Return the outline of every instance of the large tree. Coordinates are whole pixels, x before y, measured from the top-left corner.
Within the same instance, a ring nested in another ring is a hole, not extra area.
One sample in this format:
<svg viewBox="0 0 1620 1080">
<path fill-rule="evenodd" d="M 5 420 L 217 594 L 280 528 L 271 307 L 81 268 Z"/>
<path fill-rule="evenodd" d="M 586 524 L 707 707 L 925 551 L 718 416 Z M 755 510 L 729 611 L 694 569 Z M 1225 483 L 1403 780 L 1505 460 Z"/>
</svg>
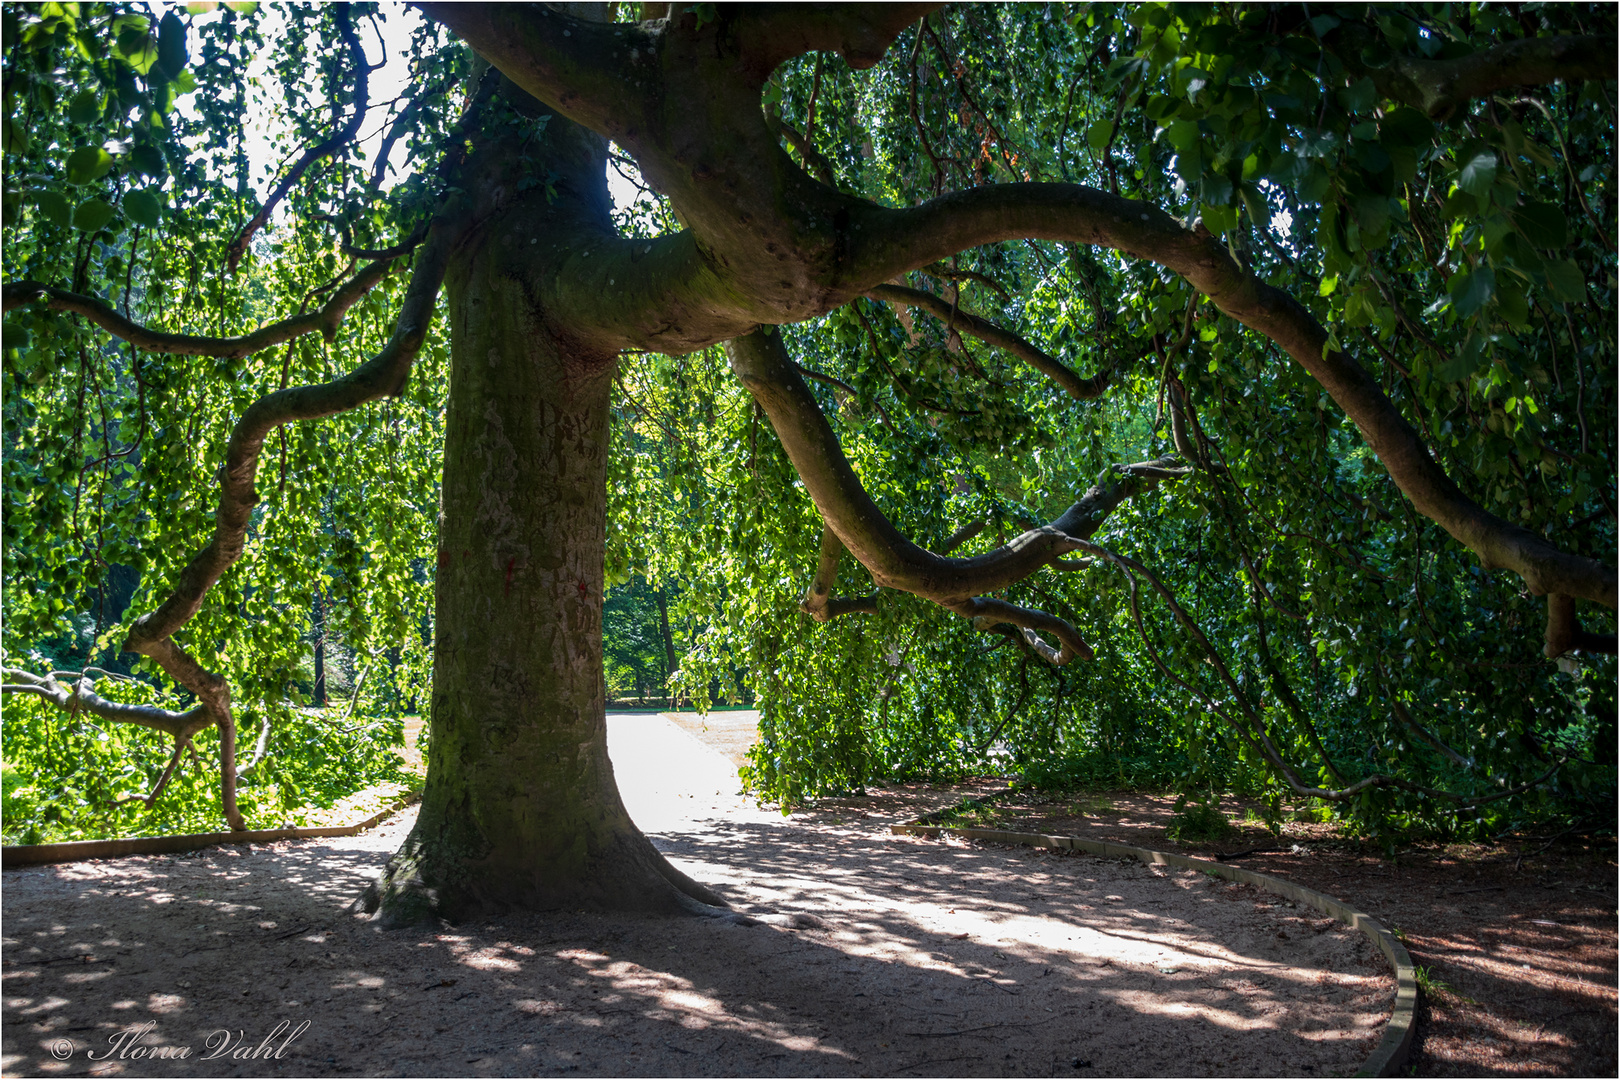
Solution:
<svg viewBox="0 0 1620 1080">
<path fill-rule="evenodd" d="M 662 910 L 719 900 L 668 865 L 626 817 L 606 755 L 601 632 L 605 552 L 662 546 L 743 553 L 729 592 L 769 580 L 759 563 L 802 556 L 804 626 L 874 624 L 820 645 L 885 673 L 877 700 L 922 659 L 893 627 L 914 596 L 1004 644 L 1007 719 L 983 732 L 982 751 L 1033 698 L 1030 668 L 1094 661 L 1081 627 L 1105 592 L 1125 606 L 1137 649 L 1182 706 L 1212 719 L 1284 791 L 1336 801 L 1392 791 L 1468 807 L 1543 783 L 1590 748 L 1548 739 L 1589 694 L 1502 643 L 1535 640 L 1549 658 L 1612 650 L 1614 543 L 1614 17 L 1610 9 L 1194 5 L 1181 7 L 422 4 L 409 87 L 384 116 L 385 147 L 373 166 L 355 151 L 371 108 L 363 33 L 370 5 L 283 9 L 271 42 L 253 5 L 192 4 L 156 19 L 121 4 L 7 6 L 7 648 L 14 657 L 114 566 L 139 565 L 144 586 L 123 643 L 189 696 L 175 708 L 113 701 L 94 692 L 97 672 L 9 669 L 7 690 L 170 735 L 175 763 L 194 736 L 218 730 L 225 816 L 238 828 L 235 711 L 285 693 L 284 647 L 264 645 L 313 609 L 402 647 L 419 631 L 402 583 L 432 574 L 431 760 L 419 821 L 374 896 L 387 919 L 564 904 Z M 609 495 L 636 473 L 612 445 L 674 383 L 687 420 L 706 421 L 731 479 L 705 503 L 736 526 L 676 540 L 661 506 L 618 502 L 609 545 Z M 1325 661 L 1426 753 L 1339 761 L 1316 723 Z M 1411 658 L 1479 648 L 1458 663 L 1530 670 L 1522 716 L 1496 737 L 1420 715 L 1456 690 L 1455 717 L 1512 688 L 1447 685 Z M 240 127 L 250 62 L 266 44 L 292 152 L 262 200 L 246 182 Z M 839 698 L 838 678 L 800 666 L 755 672 L 776 703 Z M 605 177 L 611 163 L 646 184 L 652 216 L 615 214 Z M 417 516 L 442 445 L 436 534 L 399 536 Z M 691 391 L 722 342 L 732 388 Z M 879 591 L 854 597 L 838 584 L 847 552 Z M 195 492 L 209 479 L 218 505 L 205 546 Z M 387 151 L 406 144 L 417 171 L 390 181 Z M 1486 761 L 1512 729 L 1518 759 Z M 224 415 L 229 438 L 198 427 Z"/>
</svg>

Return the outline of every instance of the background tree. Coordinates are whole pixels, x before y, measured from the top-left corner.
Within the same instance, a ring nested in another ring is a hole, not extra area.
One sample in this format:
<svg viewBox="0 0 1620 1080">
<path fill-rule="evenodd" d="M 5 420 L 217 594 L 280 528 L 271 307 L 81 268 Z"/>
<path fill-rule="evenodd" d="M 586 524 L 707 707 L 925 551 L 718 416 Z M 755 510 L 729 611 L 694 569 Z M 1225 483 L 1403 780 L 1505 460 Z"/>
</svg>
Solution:
<svg viewBox="0 0 1620 1080">
<path fill-rule="evenodd" d="M 415 558 L 434 565 L 432 757 L 421 817 L 374 898 L 389 919 L 563 903 L 658 909 L 717 899 L 666 864 L 630 824 L 613 784 L 602 724 L 604 563 L 686 576 L 679 607 L 707 627 L 680 669 L 699 695 L 740 656 L 766 716 L 752 783 L 787 797 L 908 769 L 968 767 L 997 754 L 1038 776 L 1072 746 L 1133 739 L 1126 702 L 1177 720 L 1187 785 L 1248 773 L 1276 792 L 1348 804 L 1370 820 L 1483 821 L 1484 809 L 1612 786 L 1613 668 L 1550 658 L 1611 652 L 1614 603 L 1613 15 L 1584 9 L 1229 7 L 619 7 L 616 22 L 539 6 L 430 5 L 411 47 L 415 84 L 384 121 L 423 167 L 397 184 L 354 152 L 369 105 L 362 5 L 285 10 L 274 42 L 258 38 L 259 11 L 150 19 L 110 5 L 7 8 L 8 254 L 7 327 L 29 337 L 8 354 L 8 476 L 8 583 L 41 583 L 6 625 L 13 656 L 110 564 L 141 566 L 142 586 L 125 643 L 189 696 L 190 709 L 115 704 L 74 679 L 16 668 L 9 690 L 170 733 L 176 745 L 217 728 L 226 815 L 237 826 L 233 703 L 273 699 L 318 584 L 299 580 L 327 479 L 351 517 L 350 644 L 410 642 Z M 298 149 L 264 205 L 248 193 L 236 137 L 249 57 L 268 44 Z M 655 500 L 626 501 L 607 533 L 611 434 L 669 423 Z M 614 217 L 603 172 L 610 158 L 656 193 L 652 211 Z M 437 534 L 421 525 L 441 444 Z M 218 466 L 212 540 L 199 497 Z M 323 461 L 311 449 L 324 430 L 346 451 Z M 169 109 L 195 87 L 200 122 Z M 449 350 L 429 326 L 442 294 Z"/>
</svg>

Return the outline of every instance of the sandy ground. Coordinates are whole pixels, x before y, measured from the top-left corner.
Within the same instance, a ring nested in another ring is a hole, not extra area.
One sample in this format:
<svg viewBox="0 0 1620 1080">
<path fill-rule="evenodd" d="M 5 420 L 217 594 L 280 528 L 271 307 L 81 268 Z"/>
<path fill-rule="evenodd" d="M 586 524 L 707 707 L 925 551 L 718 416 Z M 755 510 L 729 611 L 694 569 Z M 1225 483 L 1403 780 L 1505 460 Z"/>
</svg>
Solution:
<svg viewBox="0 0 1620 1080">
<path fill-rule="evenodd" d="M 1514 836 L 1487 843 L 1417 843 L 1390 854 L 1373 845 L 1342 837 L 1334 824 L 1287 822 L 1279 839 L 1251 820 L 1224 842 L 1179 844 L 1167 835 L 1174 799 L 1144 792 L 1094 791 L 1065 797 L 1034 795 L 1001 798 L 970 822 L 984 827 L 1105 839 L 1204 856 L 1254 849 L 1240 864 L 1344 899 L 1403 933 L 1408 950 L 1426 974 L 1411 1064 L 1418 1076 L 1615 1076 L 1619 1070 L 1620 928 L 1616 915 L 1616 849 L 1613 835 Z M 813 814 L 837 813 L 844 800 L 827 800 Z M 1241 814 L 1244 801 L 1231 800 L 1226 810 Z"/>
<path fill-rule="evenodd" d="M 1393 1001 L 1393 979 L 1363 937 L 1254 890 L 1193 874 L 1075 855 L 889 837 L 886 825 L 936 807 L 942 796 L 922 788 L 888 792 L 844 813 L 788 820 L 738 799 L 733 763 L 678 724 L 654 715 L 614 717 L 609 742 L 631 814 L 684 871 L 722 891 L 742 911 L 813 913 L 824 925 L 813 929 L 555 912 L 384 934 L 344 909 L 410 828 L 410 811 L 363 836 L 5 871 L 2 1069 L 6 1075 L 1017 1075 L 1341 1075 L 1353 1072 L 1374 1046 Z"/>
</svg>

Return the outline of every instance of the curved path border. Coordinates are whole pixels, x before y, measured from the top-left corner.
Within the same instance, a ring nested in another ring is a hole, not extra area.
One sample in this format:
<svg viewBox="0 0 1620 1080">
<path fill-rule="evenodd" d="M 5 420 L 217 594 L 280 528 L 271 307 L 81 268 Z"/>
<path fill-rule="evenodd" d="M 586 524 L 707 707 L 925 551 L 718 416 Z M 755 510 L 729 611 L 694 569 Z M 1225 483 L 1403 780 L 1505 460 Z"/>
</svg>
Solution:
<svg viewBox="0 0 1620 1080">
<path fill-rule="evenodd" d="M 1415 1033 L 1416 977 L 1411 957 L 1398 939 L 1376 919 L 1337 899 L 1277 877 L 1218 862 L 1122 844 L 1074 837 L 920 824 L 891 824 L 890 833 L 935 838 L 945 833 L 972 839 L 1034 847 L 1078 850 L 1104 857 L 1130 857 L 1146 863 L 1195 870 L 1261 888 L 1315 908 L 1365 934 L 1380 950 L 1393 967 L 1397 980 L 1397 993 L 1393 1010 L 1380 1042 L 1361 1067 L 1356 1076 L 1394 1076 L 1407 1059 Z"/>
<path fill-rule="evenodd" d="M 418 799 L 421 792 L 415 791 L 358 824 L 338 827 L 293 827 L 278 829 L 196 834 L 177 834 L 164 836 L 63 842 L 35 845 L 17 845 L 0 848 L 0 867 L 8 868 L 140 855 L 181 853 L 213 846 L 232 844 L 265 843 L 282 840 L 352 836 L 373 827 Z"/>
</svg>

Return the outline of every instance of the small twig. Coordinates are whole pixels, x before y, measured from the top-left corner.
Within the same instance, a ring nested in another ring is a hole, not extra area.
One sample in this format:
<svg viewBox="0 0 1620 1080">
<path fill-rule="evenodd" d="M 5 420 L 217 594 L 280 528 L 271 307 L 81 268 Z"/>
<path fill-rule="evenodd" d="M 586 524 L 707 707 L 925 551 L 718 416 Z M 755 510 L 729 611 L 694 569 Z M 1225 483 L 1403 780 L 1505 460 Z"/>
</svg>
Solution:
<svg viewBox="0 0 1620 1080">
<path fill-rule="evenodd" d="M 941 1032 L 905 1032 L 901 1034 L 913 1037 L 947 1037 L 1003 1028 L 1030 1028 L 1038 1025 L 1035 1024 L 996 1023 L 960 1030 Z"/>
<path fill-rule="evenodd" d="M 1236 852 L 1223 854 L 1219 853 L 1213 854 L 1215 861 L 1224 862 L 1262 853 L 1273 853 L 1288 850 L 1274 845 L 1256 847 Z"/>
</svg>

